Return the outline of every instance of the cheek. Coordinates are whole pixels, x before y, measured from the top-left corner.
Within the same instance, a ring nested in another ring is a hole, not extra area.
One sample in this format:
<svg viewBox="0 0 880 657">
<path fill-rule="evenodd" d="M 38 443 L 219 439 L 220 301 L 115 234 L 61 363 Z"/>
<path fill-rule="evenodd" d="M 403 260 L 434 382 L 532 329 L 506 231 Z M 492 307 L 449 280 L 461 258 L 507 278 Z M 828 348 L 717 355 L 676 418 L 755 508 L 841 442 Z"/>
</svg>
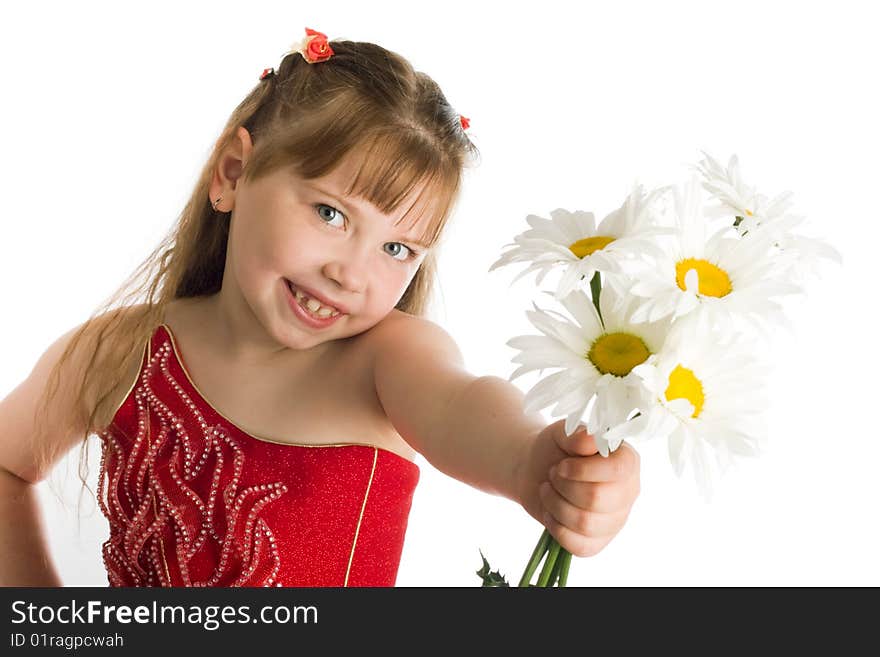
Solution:
<svg viewBox="0 0 880 657">
<path fill-rule="evenodd" d="M 254 247 L 250 255 L 253 266 L 264 271 L 292 274 L 298 270 L 307 269 L 320 264 L 320 255 L 326 251 L 327 245 L 321 239 L 321 235 L 317 231 L 304 229 L 294 219 L 287 221 L 269 221 L 259 229 L 259 236 L 255 235 L 253 241 Z"/>
<path fill-rule="evenodd" d="M 246 203 L 243 208 L 239 229 L 249 246 L 254 257 L 269 258 L 276 262 L 298 244 L 308 237 L 308 231 L 303 230 L 302 219 L 297 212 L 296 207 L 287 197 L 270 188 L 261 193 L 255 192 L 248 195 Z"/>
<path fill-rule="evenodd" d="M 271 237 L 273 235 L 257 230 L 251 230 L 246 232 L 236 246 L 237 254 L 236 259 L 240 265 L 252 277 L 263 277 L 269 272 L 275 272 L 283 264 L 285 247 L 283 243 Z"/>
<path fill-rule="evenodd" d="M 266 243 L 271 244 L 271 224 L 264 219 L 265 215 L 261 207 L 253 204 L 252 199 L 248 198 L 237 205 L 232 221 L 227 248 L 237 260 L 252 263 L 265 255 Z"/>
<path fill-rule="evenodd" d="M 413 270 L 406 270 L 406 273 L 400 275 L 400 276 L 395 287 L 395 291 L 393 301 L 393 305 L 396 305 L 397 303 L 404 294 L 418 271 L 417 268 Z"/>
<path fill-rule="evenodd" d="M 370 287 L 372 291 L 369 297 L 369 305 L 372 313 L 382 315 L 386 314 L 394 308 L 404 293 L 411 279 L 411 272 L 402 267 L 394 268 L 386 267 L 384 272 L 379 273 L 378 268 L 371 282 Z"/>
</svg>

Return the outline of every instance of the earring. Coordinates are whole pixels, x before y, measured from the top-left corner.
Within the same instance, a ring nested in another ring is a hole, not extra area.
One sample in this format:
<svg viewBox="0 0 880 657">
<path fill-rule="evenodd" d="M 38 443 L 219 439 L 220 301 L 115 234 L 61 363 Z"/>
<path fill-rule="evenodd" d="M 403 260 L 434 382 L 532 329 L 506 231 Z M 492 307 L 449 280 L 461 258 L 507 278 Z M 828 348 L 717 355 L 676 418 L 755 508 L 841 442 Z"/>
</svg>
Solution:
<svg viewBox="0 0 880 657">
<path fill-rule="evenodd" d="M 215 211 L 219 210 L 218 209 L 217 205 L 218 206 L 222 199 L 222 195 L 217 197 L 217 199 L 212 202 L 212 206 Z"/>
</svg>

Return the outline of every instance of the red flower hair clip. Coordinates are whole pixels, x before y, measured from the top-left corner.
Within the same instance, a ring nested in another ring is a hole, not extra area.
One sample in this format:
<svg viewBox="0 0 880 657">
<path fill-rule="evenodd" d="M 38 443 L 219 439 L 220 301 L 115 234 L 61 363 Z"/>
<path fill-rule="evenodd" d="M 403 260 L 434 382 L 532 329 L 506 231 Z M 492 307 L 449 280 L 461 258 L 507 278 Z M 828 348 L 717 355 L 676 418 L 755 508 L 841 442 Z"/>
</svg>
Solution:
<svg viewBox="0 0 880 657">
<path fill-rule="evenodd" d="M 322 33 L 305 27 L 306 37 L 298 44 L 294 44 L 290 52 L 297 52 L 301 53 L 306 62 L 310 64 L 328 60 L 334 53 L 328 42 L 327 36 Z"/>
<path fill-rule="evenodd" d="M 466 117 L 462 115 L 459 116 L 461 125 L 463 130 L 467 130 L 469 128 L 470 124 L 470 120 Z"/>
<path fill-rule="evenodd" d="M 300 53 L 305 61 L 310 64 L 325 61 L 335 54 L 328 42 L 327 35 L 309 28 L 305 28 L 306 36 L 302 41 L 293 44 L 288 52 L 281 56 L 282 61 L 288 54 L 296 53 Z M 275 69 L 270 67 L 263 70 L 259 78 L 261 81 L 275 74 Z"/>
</svg>

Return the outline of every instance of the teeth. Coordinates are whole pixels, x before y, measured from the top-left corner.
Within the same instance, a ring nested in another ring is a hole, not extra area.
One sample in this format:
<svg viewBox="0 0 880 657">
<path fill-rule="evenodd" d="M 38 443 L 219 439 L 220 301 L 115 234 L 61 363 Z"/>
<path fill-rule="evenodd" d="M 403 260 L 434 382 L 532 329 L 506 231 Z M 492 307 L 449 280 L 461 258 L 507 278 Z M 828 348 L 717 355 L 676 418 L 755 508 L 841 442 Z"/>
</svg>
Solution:
<svg viewBox="0 0 880 657">
<path fill-rule="evenodd" d="M 324 318 L 337 315 L 340 313 L 334 309 L 324 306 L 317 301 L 304 294 L 298 289 L 294 288 L 294 292 L 295 296 L 310 312 Z"/>
</svg>

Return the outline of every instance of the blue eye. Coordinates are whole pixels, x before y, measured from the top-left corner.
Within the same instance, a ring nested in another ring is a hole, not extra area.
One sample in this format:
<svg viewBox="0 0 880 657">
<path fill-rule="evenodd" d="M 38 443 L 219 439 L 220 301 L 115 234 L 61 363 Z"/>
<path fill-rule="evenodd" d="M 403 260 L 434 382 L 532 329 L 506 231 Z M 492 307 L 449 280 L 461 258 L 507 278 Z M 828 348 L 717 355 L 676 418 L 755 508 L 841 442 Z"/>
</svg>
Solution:
<svg viewBox="0 0 880 657">
<path fill-rule="evenodd" d="M 344 215 L 334 207 L 320 203 L 315 205 L 315 208 L 322 221 L 336 227 L 344 227 Z M 338 217 L 342 222 L 342 224 L 335 224 L 331 223 Z"/>
<path fill-rule="evenodd" d="M 403 244 L 394 242 L 395 243 L 386 243 L 384 247 L 397 247 L 397 249 L 393 252 L 386 248 L 386 253 L 399 260 L 404 261 L 408 260 L 410 257 L 414 257 L 417 255 L 410 248 Z M 402 253 L 404 257 L 397 257 Z"/>
<path fill-rule="evenodd" d="M 337 228 L 344 228 L 346 220 L 344 215 L 338 210 L 332 206 L 320 203 L 315 203 L 314 207 L 322 222 Z M 419 253 L 404 244 L 397 242 L 393 242 L 384 244 L 386 253 L 396 260 L 403 262 L 417 258 Z M 333 222 L 339 220 L 341 223 L 334 224 Z"/>
</svg>

